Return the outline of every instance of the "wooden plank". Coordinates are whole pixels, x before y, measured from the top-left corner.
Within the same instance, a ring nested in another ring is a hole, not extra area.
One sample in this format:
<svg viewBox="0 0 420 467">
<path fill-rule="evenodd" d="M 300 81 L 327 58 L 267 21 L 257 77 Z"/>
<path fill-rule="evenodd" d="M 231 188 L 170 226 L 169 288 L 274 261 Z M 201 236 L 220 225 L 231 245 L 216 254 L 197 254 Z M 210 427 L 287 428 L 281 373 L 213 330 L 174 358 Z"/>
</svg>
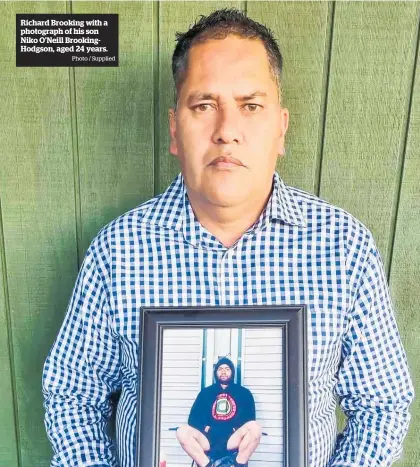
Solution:
<svg viewBox="0 0 420 467">
<path fill-rule="evenodd" d="M 73 13 L 115 13 L 119 15 L 119 67 L 101 68 L 77 68 L 75 72 L 80 181 L 80 196 L 82 227 L 82 254 L 100 228 L 119 215 L 153 196 L 154 188 L 153 164 L 153 29 L 156 25 L 153 19 L 153 2 L 73 2 Z"/>
<path fill-rule="evenodd" d="M 329 33 L 329 23 L 331 4 L 327 2 L 259 2 L 249 1 L 247 5 L 247 13 L 249 17 L 268 26 L 273 32 L 278 41 L 284 60 L 283 87 L 283 103 L 290 111 L 290 122 L 286 140 L 286 157 L 280 160 L 277 168 L 283 179 L 289 184 L 311 192 L 316 192 L 318 180 L 317 174 L 321 148 L 321 134 L 323 122 L 326 65 L 328 57 Z"/>
<path fill-rule="evenodd" d="M 172 54 L 176 44 L 175 39 L 175 31 L 185 32 L 195 21 L 200 15 L 206 15 L 217 9 L 234 7 L 240 9 L 242 2 L 221 1 L 207 2 L 185 1 L 172 1 L 168 2 L 161 2 L 159 6 L 159 93 L 158 111 L 159 115 L 158 124 L 159 136 L 158 191 L 164 191 L 176 175 L 180 171 L 178 163 L 174 156 L 169 153 L 169 140 L 168 109 L 174 105 L 174 89 L 171 68 L 171 64 Z"/>
<path fill-rule="evenodd" d="M 0 466 L 5 466 L 18 467 L 16 431 L 14 412 L 15 409 L 11 376 L 11 365 L 9 349 L 8 322 L 6 311 L 8 307 L 6 274 L 6 262 L 4 246 L 1 204 L 0 205 L 0 393 L 2 396 L 0 400 L 0 418 L 1 422 L 0 429 Z M 0 4 L 0 16 L 3 12 Z"/>
<path fill-rule="evenodd" d="M 351 212 L 372 230 L 383 257 L 387 258 L 393 223 L 403 140 L 406 121 L 416 40 L 419 4 L 415 2 L 336 2 L 335 12 L 324 148 L 320 195 Z"/>
<path fill-rule="evenodd" d="M 73 167 L 69 98 L 68 68 L 15 68 L 15 13 L 66 13 L 66 6 L 64 2 L 6 2 L 1 5 L 1 42 L 4 46 L 0 59 L 0 84 L 2 108 L 0 143 L 2 150 L 2 168 L 0 172 L 0 191 L 2 199 L 5 250 L 6 254 L 17 395 L 19 432 L 22 467 L 48 466 L 51 458 L 51 448 L 44 431 L 41 385 L 41 374 L 44 361 L 60 326 L 74 282 L 77 270 L 75 227 Z"/>
<path fill-rule="evenodd" d="M 420 393 L 420 361 L 419 357 L 420 349 L 420 317 L 419 313 L 420 293 L 419 285 L 420 279 L 420 187 L 419 179 L 420 169 L 419 149 L 420 145 L 420 61 L 418 57 L 416 69 L 416 79 L 414 88 L 403 176 L 398 210 L 395 240 L 391 264 L 390 277 L 391 292 L 395 302 L 399 328 L 407 354 L 412 377 L 417 395 Z M 420 465 L 420 451 L 418 445 L 418 434 L 420 430 L 420 398 L 417 396 L 411 408 L 412 420 L 407 438 L 404 444 L 404 457 L 400 465 L 407 467 L 416 467 Z"/>
</svg>

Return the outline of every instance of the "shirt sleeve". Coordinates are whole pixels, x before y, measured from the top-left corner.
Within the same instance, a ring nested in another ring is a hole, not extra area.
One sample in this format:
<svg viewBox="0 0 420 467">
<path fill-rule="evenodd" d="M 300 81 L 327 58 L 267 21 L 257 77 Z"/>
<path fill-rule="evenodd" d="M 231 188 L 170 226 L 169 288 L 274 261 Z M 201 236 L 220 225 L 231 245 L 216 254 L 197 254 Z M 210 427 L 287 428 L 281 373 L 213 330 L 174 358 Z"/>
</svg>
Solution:
<svg viewBox="0 0 420 467">
<path fill-rule="evenodd" d="M 191 409 L 188 420 L 188 424 L 193 427 L 199 430 L 200 432 L 205 433 L 204 428 L 210 425 L 208 418 L 208 405 L 206 402 L 206 398 L 203 389 L 198 395 Z"/>
<path fill-rule="evenodd" d="M 248 389 L 244 388 L 244 397 L 242 401 L 243 408 L 242 406 L 241 416 L 238 424 L 238 428 L 246 423 L 250 421 L 256 421 L 256 416 L 255 403 L 254 398 L 251 392 Z"/>
<path fill-rule="evenodd" d="M 110 323 L 108 298 L 103 279 L 98 270 L 92 250 L 89 250 L 79 274 L 66 316 L 58 336 L 45 362 L 43 374 L 43 387 L 45 414 L 45 426 L 54 451 L 51 467 L 77 467 L 84 466 L 107 467 L 117 467 L 114 444 L 107 433 L 108 423 L 112 410 L 110 394 L 119 388 L 119 350 L 118 339 L 113 333 Z"/>
<path fill-rule="evenodd" d="M 342 408 L 348 419 L 344 432 L 338 436 L 335 452 L 329 463 L 329 467 L 389 466 L 402 454 L 402 442 L 407 432 L 410 419 L 408 408 L 413 398 L 414 390 L 409 374 L 405 353 L 400 340 L 381 258 L 373 241 L 370 240 L 369 254 L 366 260 L 356 293 L 354 302 L 350 309 L 347 326 L 342 345 L 342 355 L 336 390 Z"/>
</svg>

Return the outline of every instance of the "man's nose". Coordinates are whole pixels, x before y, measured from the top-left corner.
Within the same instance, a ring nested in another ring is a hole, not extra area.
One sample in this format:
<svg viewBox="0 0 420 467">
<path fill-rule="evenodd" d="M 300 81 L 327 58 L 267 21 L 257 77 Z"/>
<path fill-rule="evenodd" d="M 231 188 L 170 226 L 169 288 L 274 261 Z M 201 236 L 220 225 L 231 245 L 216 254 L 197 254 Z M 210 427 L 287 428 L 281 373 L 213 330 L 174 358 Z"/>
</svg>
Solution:
<svg viewBox="0 0 420 467">
<path fill-rule="evenodd" d="M 233 108 L 225 108 L 227 107 L 218 109 L 217 113 L 217 117 L 215 127 L 213 135 L 213 142 L 217 144 L 222 144 L 241 143 L 243 139 L 242 134 L 240 127 L 240 114 L 238 110 Z"/>
</svg>

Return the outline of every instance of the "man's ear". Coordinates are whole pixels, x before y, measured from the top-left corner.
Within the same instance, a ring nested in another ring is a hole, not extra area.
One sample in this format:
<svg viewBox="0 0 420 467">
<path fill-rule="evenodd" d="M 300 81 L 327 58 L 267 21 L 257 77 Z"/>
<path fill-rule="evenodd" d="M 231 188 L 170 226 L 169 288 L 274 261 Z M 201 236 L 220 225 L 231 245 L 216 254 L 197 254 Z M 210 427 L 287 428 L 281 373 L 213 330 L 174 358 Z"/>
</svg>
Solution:
<svg viewBox="0 0 420 467">
<path fill-rule="evenodd" d="M 171 154 L 176 156 L 178 155 L 178 151 L 176 137 L 176 112 L 174 108 L 170 108 L 169 111 L 169 123 L 170 141 L 169 150 Z"/>
<path fill-rule="evenodd" d="M 285 135 L 287 131 L 288 127 L 289 119 L 289 112 L 287 108 L 280 108 L 280 112 L 279 133 L 279 142 L 278 151 L 279 157 L 280 157 L 284 156 L 285 152 Z"/>
<path fill-rule="evenodd" d="M 284 137 L 287 131 L 289 122 L 289 112 L 287 108 L 282 108 L 280 109 L 281 115 L 280 124 L 281 136 Z"/>
</svg>

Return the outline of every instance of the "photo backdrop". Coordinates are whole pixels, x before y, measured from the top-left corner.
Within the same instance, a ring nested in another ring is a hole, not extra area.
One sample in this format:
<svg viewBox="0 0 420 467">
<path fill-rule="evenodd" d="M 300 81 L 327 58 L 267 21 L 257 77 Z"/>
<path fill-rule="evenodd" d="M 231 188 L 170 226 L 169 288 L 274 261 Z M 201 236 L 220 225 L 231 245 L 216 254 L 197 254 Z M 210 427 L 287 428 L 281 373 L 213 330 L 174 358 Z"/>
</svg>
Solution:
<svg viewBox="0 0 420 467">
<path fill-rule="evenodd" d="M 82 2 L 78 1 L 36 2 L 0 1 L 0 395 L 0 467 L 48 467 L 52 452 L 44 431 L 41 386 L 42 364 L 61 324 L 81 261 L 93 236 L 105 223 L 163 190 L 179 170 L 168 150 L 168 109 L 173 99 L 170 66 L 175 30 L 185 31 L 197 16 L 219 8 L 234 6 L 271 27 L 278 39 L 285 59 L 283 86 L 284 101 L 290 110 L 291 124 L 286 143 L 287 155 L 277 168 L 287 183 L 319 195 L 351 212 L 371 229 L 384 259 L 399 324 L 416 387 L 420 394 L 420 311 L 420 180 L 420 74 L 418 57 L 420 2 L 409 2 L 264 2 L 252 1 L 230 2 Z M 119 13 L 119 68 L 15 68 L 15 13 L 37 13 Z M 419 397 L 412 406 L 413 419 L 400 466 L 419 467 L 420 461 L 418 442 L 420 403 Z"/>
<path fill-rule="evenodd" d="M 202 389 L 211 386 L 214 382 L 214 368 L 219 359 L 227 356 L 232 362 L 235 368 L 235 383 L 245 387 L 251 391 L 255 402 L 256 419 L 260 424 L 264 433 L 257 448 L 249 461 L 249 467 L 283 467 L 284 443 L 283 431 L 285 417 L 283 403 L 285 379 L 283 377 L 286 359 L 283 353 L 283 328 L 245 327 L 247 328 L 187 328 L 167 329 L 163 331 L 160 407 L 160 435 L 159 452 L 169 467 L 191 467 L 191 459 L 183 450 L 176 436 L 176 429 L 187 423 L 193 403 Z"/>
</svg>

